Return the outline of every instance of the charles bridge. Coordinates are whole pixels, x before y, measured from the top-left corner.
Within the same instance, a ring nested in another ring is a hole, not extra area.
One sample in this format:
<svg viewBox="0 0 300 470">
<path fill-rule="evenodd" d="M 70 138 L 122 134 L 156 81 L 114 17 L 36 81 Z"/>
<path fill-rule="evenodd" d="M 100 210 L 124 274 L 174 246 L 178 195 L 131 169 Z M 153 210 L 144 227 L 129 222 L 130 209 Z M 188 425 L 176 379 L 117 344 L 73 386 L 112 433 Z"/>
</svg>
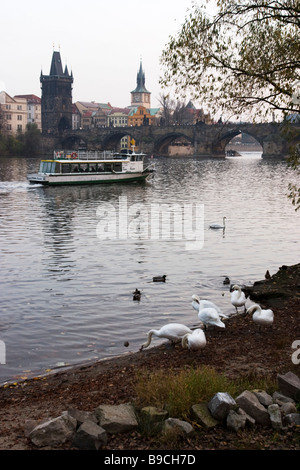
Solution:
<svg viewBox="0 0 300 470">
<path fill-rule="evenodd" d="M 192 147 L 194 155 L 205 157 L 225 157 L 225 146 L 230 142 L 232 138 L 242 133 L 250 135 L 262 146 L 262 158 L 285 157 L 289 155 L 290 148 L 300 140 L 300 124 L 290 124 L 286 127 L 281 123 L 272 122 L 257 124 L 246 123 L 236 124 L 232 123 L 211 125 L 201 124 L 194 125 L 150 126 L 120 127 L 106 127 L 87 130 L 65 130 L 59 135 L 43 135 L 43 149 L 45 154 L 53 148 L 77 149 L 82 146 L 90 149 L 107 150 L 105 149 L 118 150 L 120 145 L 120 139 L 127 135 L 134 139 L 140 150 L 147 154 L 160 155 L 167 155 L 169 145 L 182 138 Z"/>
</svg>

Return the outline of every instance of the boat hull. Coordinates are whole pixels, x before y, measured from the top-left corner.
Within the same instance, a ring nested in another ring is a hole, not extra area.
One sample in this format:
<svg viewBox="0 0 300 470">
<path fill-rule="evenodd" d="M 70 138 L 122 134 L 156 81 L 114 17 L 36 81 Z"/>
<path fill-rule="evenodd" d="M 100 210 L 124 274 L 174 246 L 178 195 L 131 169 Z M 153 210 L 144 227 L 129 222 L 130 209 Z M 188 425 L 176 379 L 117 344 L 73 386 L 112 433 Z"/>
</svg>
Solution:
<svg viewBox="0 0 300 470">
<path fill-rule="evenodd" d="M 39 184 L 51 186 L 63 185 L 98 184 L 124 183 L 138 181 L 145 181 L 153 173 L 149 172 L 138 172 L 136 173 L 119 173 L 99 174 L 71 174 L 67 175 L 57 174 L 36 174 L 28 175 L 28 179 L 31 184 Z"/>
</svg>

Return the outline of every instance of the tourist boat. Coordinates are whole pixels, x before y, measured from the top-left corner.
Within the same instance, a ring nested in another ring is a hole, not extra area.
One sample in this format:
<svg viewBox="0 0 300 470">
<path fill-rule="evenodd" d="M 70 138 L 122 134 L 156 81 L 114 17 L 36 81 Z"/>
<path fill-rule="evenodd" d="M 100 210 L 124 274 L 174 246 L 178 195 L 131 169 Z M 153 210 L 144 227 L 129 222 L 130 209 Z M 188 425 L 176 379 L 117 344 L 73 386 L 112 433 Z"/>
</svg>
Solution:
<svg viewBox="0 0 300 470">
<path fill-rule="evenodd" d="M 62 150 L 54 151 L 53 159 L 47 159 L 41 160 L 38 173 L 27 175 L 29 182 L 37 184 L 48 185 L 92 184 L 125 182 L 144 181 L 152 175 L 155 170 L 154 164 L 152 163 L 145 167 L 144 162 L 145 154 L 139 153 L 129 150 L 118 153 L 111 151 L 70 151 Z"/>
</svg>

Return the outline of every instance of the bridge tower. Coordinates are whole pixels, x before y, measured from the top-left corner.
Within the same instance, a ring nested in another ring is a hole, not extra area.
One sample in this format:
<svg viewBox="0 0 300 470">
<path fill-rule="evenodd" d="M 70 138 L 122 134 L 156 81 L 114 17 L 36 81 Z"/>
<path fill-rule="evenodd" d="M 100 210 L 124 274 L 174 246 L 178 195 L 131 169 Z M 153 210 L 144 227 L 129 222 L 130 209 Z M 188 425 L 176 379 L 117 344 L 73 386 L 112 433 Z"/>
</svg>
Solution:
<svg viewBox="0 0 300 470">
<path fill-rule="evenodd" d="M 49 75 L 45 75 L 41 72 L 40 78 L 42 94 L 41 101 L 42 123 L 42 130 L 43 134 L 59 134 L 66 129 L 72 129 L 72 88 L 73 78 L 72 71 L 70 75 L 66 66 L 63 72 L 63 70 L 60 53 L 61 52 L 53 51 L 51 66 Z"/>
</svg>

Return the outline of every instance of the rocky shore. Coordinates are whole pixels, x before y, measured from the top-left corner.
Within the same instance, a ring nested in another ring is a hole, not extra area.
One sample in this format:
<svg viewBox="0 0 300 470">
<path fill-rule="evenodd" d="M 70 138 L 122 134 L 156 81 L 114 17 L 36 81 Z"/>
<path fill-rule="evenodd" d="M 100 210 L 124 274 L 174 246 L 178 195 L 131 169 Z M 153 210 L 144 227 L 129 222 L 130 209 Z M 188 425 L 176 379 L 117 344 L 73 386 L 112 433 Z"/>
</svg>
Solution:
<svg viewBox="0 0 300 470">
<path fill-rule="evenodd" d="M 134 403 L 136 396 L 136 375 L 139 370 L 146 370 L 150 373 L 159 369 L 179 371 L 183 368 L 209 365 L 230 378 L 235 378 L 256 375 L 268 377 L 278 380 L 278 376 L 284 376 L 289 372 L 299 377 L 299 365 L 292 362 L 293 346 L 295 340 L 300 340 L 300 264 L 293 266 L 283 266 L 271 277 L 244 289 L 252 300 L 273 309 L 275 317 L 272 329 L 264 329 L 260 331 L 249 316 L 234 316 L 228 322 L 225 329 L 212 329 L 207 332 L 207 344 L 205 350 L 192 353 L 180 347 L 169 348 L 164 345 L 135 353 L 127 353 L 120 357 L 77 367 L 67 370 L 0 388 L 0 450 L 69 449 L 76 449 L 73 437 L 65 441 L 39 447 L 30 439 L 30 434 L 39 423 L 48 422 L 66 414 L 67 410 L 75 410 L 86 413 L 92 413 L 100 406 L 115 406 Z M 194 450 L 253 449 L 274 449 L 294 450 L 300 447 L 300 427 L 297 423 L 284 423 L 282 428 L 270 426 L 266 427 L 256 423 L 253 427 L 243 427 L 237 431 L 223 426 L 207 427 L 199 424 L 195 433 L 184 435 L 176 444 L 175 449 Z M 100 447 L 105 450 L 113 449 L 128 450 L 171 449 L 170 444 L 141 433 L 138 426 L 124 433 L 111 433 L 109 439 L 104 440 Z M 276 405 L 273 396 L 271 405 Z"/>
</svg>

